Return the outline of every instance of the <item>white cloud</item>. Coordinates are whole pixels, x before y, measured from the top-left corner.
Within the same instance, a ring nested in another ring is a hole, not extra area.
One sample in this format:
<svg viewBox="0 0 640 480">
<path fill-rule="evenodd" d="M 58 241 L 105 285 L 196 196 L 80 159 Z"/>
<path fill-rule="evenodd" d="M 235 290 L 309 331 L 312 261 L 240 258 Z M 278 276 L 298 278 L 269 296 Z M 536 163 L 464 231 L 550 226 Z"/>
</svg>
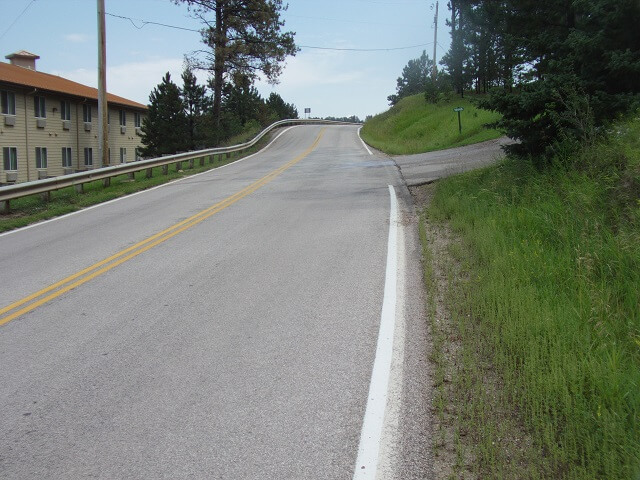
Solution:
<svg viewBox="0 0 640 480">
<path fill-rule="evenodd" d="M 149 96 L 153 88 L 161 82 L 167 70 L 176 84 L 181 85 L 181 80 L 180 76 L 183 69 L 183 58 L 158 58 L 140 62 L 133 62 L 107 67 L 107 90 L 111 93 L 147 105 Z M 97 68 L 95 69 L 79 69 L 68 71 L 54 71 L 53 74 L 96 88 L 97 84 Z"/>
<path fill-rule="evenodd" d="M 352 69 L 347 63 L 345 57 L 341 52 L 331 51 L 322 51 L 309 53 L 301 52 L 295 57 L 288 59 L 283 73 L 280 78 L 280 84 L 284 87 L 290 88 L 309 87 L 324 85 L 336 85 L 347 84 L 360 79 L 364 76 L 362 71 Z M 266 85 L 266 81 L 261 83 Z"/>
<path fill-rule="evenodd" d="M 69 42 L 76 43 L 84 43 L 90 40 L 91 38 L 90 36 L 86 34 L 76 33 L 69 33 L 71 34 L 66 34 L 64 35 L 64 39 Z"/>
</svg>

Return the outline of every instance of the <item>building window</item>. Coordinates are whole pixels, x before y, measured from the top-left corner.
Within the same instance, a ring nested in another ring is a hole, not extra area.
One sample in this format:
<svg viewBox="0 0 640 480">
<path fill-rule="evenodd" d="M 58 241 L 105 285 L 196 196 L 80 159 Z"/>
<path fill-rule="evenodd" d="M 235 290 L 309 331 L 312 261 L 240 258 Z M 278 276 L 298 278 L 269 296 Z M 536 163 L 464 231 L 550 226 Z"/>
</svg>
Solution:
<svg viewBox="0 0 640 480">
<path fill-rule="evenodd" d="M 0 90 L 0 104 L 1 108 L 0 113 L 7 115 L 15 115 L 15 94 L 16 93 L 4 90 Z"/>
<path fill-rule="evenodd" d="M 63 167 L 72 167 L 72 151 L 71 147 L 62 147 L 62 163 Z"/>
<path fill-rule="evenodd" d="M 85 147 L 84 150 L 84 165 L 87 166 L 92 166 L 93 164 L 92 152 L 92 148 L 90 147 Z"/>
<path fill-rule="evenodd" d="M 46 118 L 46 106 L 45 97 L 39 96 L 34 96 L 34 101 L 35 117 L 40 118 Z"/>
<path fill-rule="evenodd" d="M 45 147 L 37 147 L 35 148 L 36 158 L 36 168 L 39 169 L 46 169 L 47 167 L 47 148 Z"/>
<path fill-rule="evenodd" d="M 17 171 L 17 147 L 3 147 L 3 155 L 4 171 Z"/>
<path fill-rule="evenodd" d="M 60 104 L 61 119 L 64 120 L 71 120 L 71 115 L 70 104 L 68 101 L 62 100 Z"/>
<path fill-rule="evenodd" d="M 141 117 L 140 113 L 136 112 L 134 112 L 134 125 L 136 128 L 140 128 L 141 126 Z"/>
<path fill-rule="evenodd" d="M 86 123 L 90 123 L 92 120 L 92 110 L 91 105 L 85 104 L 83 104 L 83 121 Z"/>
<path fill-rule="evenodd" d="M 126 113 L 124 110 L 120 110 L 119 113 L 120 122 L 120 126 L 126 126 Z"/>
<path fill-rule="evenodd" d="M 126 163 L 126 148 L 122 147 L 120 149 L 120 163 Z"/>
</svg>

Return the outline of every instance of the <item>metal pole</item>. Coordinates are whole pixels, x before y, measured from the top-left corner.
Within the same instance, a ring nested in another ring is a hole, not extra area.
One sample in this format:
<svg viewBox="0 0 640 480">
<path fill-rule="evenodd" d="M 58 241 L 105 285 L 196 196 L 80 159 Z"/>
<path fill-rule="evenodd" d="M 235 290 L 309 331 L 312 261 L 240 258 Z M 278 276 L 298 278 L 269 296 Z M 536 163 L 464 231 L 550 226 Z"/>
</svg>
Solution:
<svg viewBox="0 0 640 480">
<path fill-rule="evenodd" d="M 434 22 L 435 28 L 434 34 L 433 51 L 433 58 L 432 79 L 435 83 L 437 74 L 436 57 L 437 36 L 438 22 L 438 1 L 436 1 L 435 16 Z"/>
<path fill-rule="evenodd" d="M 106 75 L 106 43 L 105 20 L 105 4 L 104 0 L 97 0 L 98 38 L 98 119 L 99 141 L 98 150 L 102 166 L 109 166 L 108 145 L 108 109 L 107 98 Z"/>
</svg>

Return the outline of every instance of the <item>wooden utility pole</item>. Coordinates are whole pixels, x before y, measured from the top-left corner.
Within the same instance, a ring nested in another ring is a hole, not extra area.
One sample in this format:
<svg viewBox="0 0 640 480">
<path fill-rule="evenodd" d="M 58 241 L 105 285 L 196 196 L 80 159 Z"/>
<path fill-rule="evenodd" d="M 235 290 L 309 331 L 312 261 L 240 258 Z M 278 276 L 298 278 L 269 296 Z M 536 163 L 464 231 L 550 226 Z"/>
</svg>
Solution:
<svg viewBox="0 0 640 480">
<path fill-rule="evenodd" d="M 107 90 L 106 83 L 106 43 L 105 20 L 105 0 L 97 0 L 98 34 L 98 116 L 99 144 L 98 148 L 102 166 L 109 166 L 108 117 Z"/>
<path fill-rule="evenodd" d="M 433 58 L 432 79 L 435 84 L 437 72 L 436 59 L 437 34 L 438 24 L 438 1 L 436 1 L 435 13 L 434 24 L 434 31 L 433 54 Z"/>
</svg>

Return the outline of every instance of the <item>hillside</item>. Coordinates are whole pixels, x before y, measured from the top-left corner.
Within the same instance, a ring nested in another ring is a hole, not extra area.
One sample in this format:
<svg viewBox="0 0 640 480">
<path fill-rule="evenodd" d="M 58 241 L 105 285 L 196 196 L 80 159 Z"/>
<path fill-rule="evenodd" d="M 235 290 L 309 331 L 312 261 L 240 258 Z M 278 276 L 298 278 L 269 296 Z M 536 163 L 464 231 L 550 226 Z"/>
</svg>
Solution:
<svg viewBox="0 0 640 480">
<path fill-rule="evenodd" d="M 498 138 L 501 134 L 496 130 L 488 129 L 483 126 L 500 118 L 498 114 L 478 109 L 471 100 L 455 97 L 442 101 L 435 105 L 427 102 L 422 94 L 405 97 L 387 111 L 374 117 L 366 122 L 361 132 L 362 138 L 371 146 L 386 153 L 398 155 L 420 153 L 476 143 L 491 139 Z M 457 113 L 452 110 L 456 107 L 465 108 L 461 113 L 462 133 L 459 133 Z"/>
<path fill-rule="evenodd" d="M 557 155 L 546 169 L 539 169 L 534 158 L 509 158 L 494 166 L 449 178 L 411 190 L 421 212 L 421 234 L 431 330 L 435 422 L 433 447 L 440 478 L 547 478 L 551 479 L 640 478 L 640 389 L 640 176 L 640 117 L 636 116 L 609 129 L 609 138 L 600 138 L 576 153 Z"/>
</svg>

